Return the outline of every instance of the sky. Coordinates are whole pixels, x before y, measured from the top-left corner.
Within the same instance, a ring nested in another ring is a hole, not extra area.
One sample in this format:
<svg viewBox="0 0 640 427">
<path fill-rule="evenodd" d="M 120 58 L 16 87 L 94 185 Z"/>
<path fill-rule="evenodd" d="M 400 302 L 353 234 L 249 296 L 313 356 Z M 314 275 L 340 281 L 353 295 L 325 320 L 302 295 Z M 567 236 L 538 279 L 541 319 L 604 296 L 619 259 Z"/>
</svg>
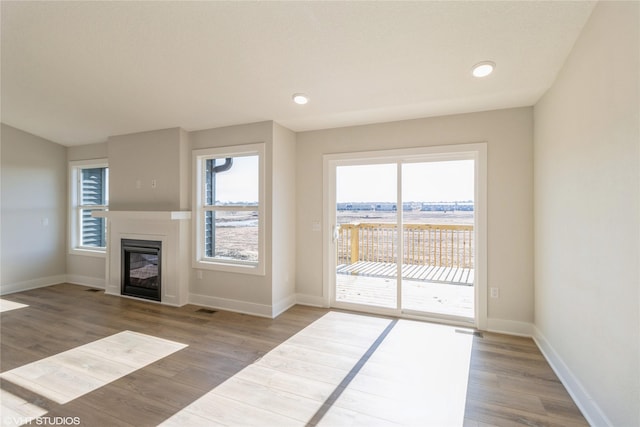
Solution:
<svg viewBox="0 0 640 427">
<path fill-rule="evenodd" d="M 403 202 L 414 202 L 465 201 L 474 200 L 474 160 L 459 160 L 457 161 L 445 161 L 410 163 L 402 163 L 403 190 Z M 348 166 L 338 166 L 336 173 L 336 187 L 337 202 L 397 202 L 396 174 L 397 168 L 396 163 L 385 164 Z M 216 199 L 223 202 L 258 202 L 258 156 L 246 156 L 244 157 L 235 157 L 232 169 L 217 174 L 217 190 Z M 218 159 L 218 164 L 224 163 L 224 159 Z"/>
<path fill-rule="evenodd" d="M 459 161 L 446 161 L 411 163 L 402 164 L 403 202 L 410 202 L 468 201 L 474 199 L 474 160 L 461 160 Z M 347 166 L 341 166 L 337 168 L 336 177 L 336 188 L 337 202 L 396 202 L 397 183 L 396 178 L 397 167 L 395 162 L 390 164 Z"/>
<path fill-rule="evenodd" d="M 223 202 L 258 202 L 258 196 L 259 192 L 258 183 L 258 155 L 251 156 L 234 157 L 232 167 L 227 171 L 216 173 L 216 200 Z M 224 164 L 224 159 L 217 159 L 216 165 Z"/>
</svg>

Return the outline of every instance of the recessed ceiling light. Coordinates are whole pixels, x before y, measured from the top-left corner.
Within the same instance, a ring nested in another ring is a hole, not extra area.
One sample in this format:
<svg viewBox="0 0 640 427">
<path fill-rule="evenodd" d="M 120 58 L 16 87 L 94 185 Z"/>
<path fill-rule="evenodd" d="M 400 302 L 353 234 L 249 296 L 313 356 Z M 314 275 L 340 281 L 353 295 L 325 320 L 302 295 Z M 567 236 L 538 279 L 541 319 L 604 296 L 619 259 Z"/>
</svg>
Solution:
<svg viewBox="0 0 640 427">
<path fill-rule="evenodd" d="M 484 61 L 475 65 L 472 69 L 472 73 L 474 77 L 485 77 L 491 74 L 495 67 L 495 63 L 488 61 Z"/>
<path fill-rule="evenodd" d="M 293 101 L 297 104 L 302 105 L 307 104 L 309 100 L 308 96 L 304 95 L 306 94 L 297 93 L 292 96 Z"/>
</svg>

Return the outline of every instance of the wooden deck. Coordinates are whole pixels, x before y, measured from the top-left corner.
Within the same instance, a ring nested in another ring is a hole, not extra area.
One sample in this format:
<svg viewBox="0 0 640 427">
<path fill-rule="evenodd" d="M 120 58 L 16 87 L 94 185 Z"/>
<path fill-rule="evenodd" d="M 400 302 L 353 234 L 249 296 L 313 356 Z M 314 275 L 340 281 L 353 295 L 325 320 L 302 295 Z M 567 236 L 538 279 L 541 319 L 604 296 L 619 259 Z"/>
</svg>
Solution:
<svg viewBox="0 0 640 427">
<path fill-rule="evenodd" d="M 405 279 L 402 283 L 402 309 L 428 313 L 447 315 L 473 319 L 474 315 L 474 287 L 462 284 L 440 283 Z M 344 274 L 336 276 L 336 302 L 352 303 L 394 309 L 397 305 L 396 280 L 389 278 Z"/>
<path fill-rule="evenodd" d="M 430 265 L 415 265 L 403 264 L 402 269 L 402 278 L 407 279 L 439 283 L 460 284 L 473 286 L 474 278 L 474 270 L 470 268 L 446 267 L 438 267 Z M 337 267 L 337 274 L 343 274 L 376 277 L 396 277 L 397 273 L 397 263 L 370 262 L 360 261 L 352 264 L 342 264 Z"/>
</svg>

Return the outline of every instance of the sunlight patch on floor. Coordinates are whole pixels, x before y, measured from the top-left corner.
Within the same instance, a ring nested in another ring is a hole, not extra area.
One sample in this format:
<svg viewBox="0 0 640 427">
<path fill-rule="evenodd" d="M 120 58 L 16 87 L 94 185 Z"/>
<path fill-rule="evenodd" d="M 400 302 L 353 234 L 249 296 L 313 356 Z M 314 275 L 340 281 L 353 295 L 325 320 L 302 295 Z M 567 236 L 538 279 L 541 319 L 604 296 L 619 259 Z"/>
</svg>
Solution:
<svg viewBox="0 0 640 427">
<path fill-rule="evenodd" d="M 463 421 L 471 350 L 472 335 L 455 333 L 455 328 L 408 320 L 393 321 L 384 318 L 338 312 L 330 312 L 277 347 L 263 357 L 165 421 L 162 426 L 205 425 L 357 425 L 421 425 L 462 425 Z"/>
<path fill-rule="evenodd" d="M 32 404 L 13 394 L 0 389 L 0 403 L 1 425 L 4 427 L 17 426 L 29 423 L 29 421 L 42 416 L 48 412 L 44 409 Z"/>
<path fill-rule="evenodd" d="M 130 331 L 124 331 L 116 334 L 58 354 L 2 373 L 0 377 L 4 379 L 58 403 L 63 404 L 68 402 L 133 372 L 188 346 L 188 345 Z"/>
<path fill-rule="evenodd" d="M 0 299 L 0 313 L 12 310 L 21 308 L 28 307 L 28 305 L 15 302 L 4 299 Z"/>
<path fill-rule="evenodd" d="M 463 425 L 473 336 L 456 333 L 453 327 L 400 319 L 394 328 L 322 420 L 321 425 L 336 425 L 343 415 L 334 416 L 335 408 L 347 409 L 405 426 L 436 426 Z"/>
</svg>

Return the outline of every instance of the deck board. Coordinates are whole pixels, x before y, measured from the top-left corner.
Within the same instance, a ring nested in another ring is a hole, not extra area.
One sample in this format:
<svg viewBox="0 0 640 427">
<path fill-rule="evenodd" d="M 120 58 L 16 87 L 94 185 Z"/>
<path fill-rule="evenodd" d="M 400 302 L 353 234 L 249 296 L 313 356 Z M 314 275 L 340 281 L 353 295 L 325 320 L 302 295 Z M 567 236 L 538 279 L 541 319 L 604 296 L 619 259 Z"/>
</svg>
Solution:
<svg viewBox="0 0 640 427">
<path fill-rule="evenodd" d="M 429 265 L 413 265 L 403 264 L 402 269 L 402 277 L 406 279 L 455 284 L 473 285 L 473 269 L 454 267 L 437 267 Z M 368 262 L 360 261 L 352 264 L 342 264 L 337 267 L 337 274 L 343 274 L 390 278 L 396 276 L 398 266 L 394 263 L 378 262 Z"/>
</svg>

